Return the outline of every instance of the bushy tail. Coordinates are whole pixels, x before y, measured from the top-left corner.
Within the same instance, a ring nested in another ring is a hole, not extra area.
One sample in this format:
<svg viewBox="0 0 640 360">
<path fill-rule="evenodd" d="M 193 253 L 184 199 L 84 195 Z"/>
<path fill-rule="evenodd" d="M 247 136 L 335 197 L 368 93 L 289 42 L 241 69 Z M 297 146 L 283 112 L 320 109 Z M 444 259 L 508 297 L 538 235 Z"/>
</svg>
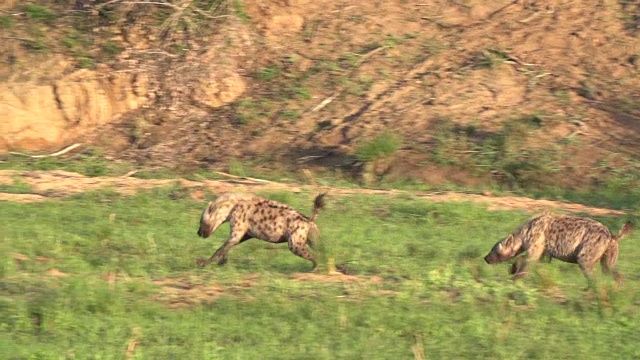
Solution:
<svg viewBox="0 0 640 360">
<path fill-rule="evenodd" d="M 324 197 L 327 193 L 322 193 L 317 196 L 314 201 L 314 205 L 312 215 L 310 219 L 310 222 L 312 222 L 316 219 L 318 215 L 320 210 L 324 208 L 325 204 L 324 201 Z"/>
<path fill-rule="evenodd" d="M 629 221 L 627 221 L 619 233 L 614 239 L 615 242 L 619 241 L 621 238 L 629 234 L 631 231 L 633 227 L 633 224 Z"/>
</svg>

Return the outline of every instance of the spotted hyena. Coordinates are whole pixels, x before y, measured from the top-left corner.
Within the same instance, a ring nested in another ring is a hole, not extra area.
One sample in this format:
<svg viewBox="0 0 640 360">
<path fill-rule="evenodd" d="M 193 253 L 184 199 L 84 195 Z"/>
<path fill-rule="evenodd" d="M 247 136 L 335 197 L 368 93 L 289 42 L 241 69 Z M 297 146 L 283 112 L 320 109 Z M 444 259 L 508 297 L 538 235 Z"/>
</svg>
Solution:
<svg viewBox="0 0 640 360">
<path fill-rule="evenodd" d="M 223 223 L 230 222 L 230 237 L 210 258 L 197 260 L 198 265 L 205 266 L 217 259 L 219 265 L 223 265 L 227 260 L 226 256 L 230 248 L 254 237 L 271 243 L 282 243 L 287 242 L 290 251 L 299 256 L 312 262 L 314 272 L 317 268 L 317 263 L 308 245 L 312 247 L 319 236 L 319 230 L 314 222 L 324 205 L 324 194 L 318 195 L 315 199 L 311 218 L 307 217 L 288 205 L 248 194 L 240 193 L 223 193 L 213 202 L 209 202 L 201 217 L 198 235 L 204 238 L 208 237 Z"/>
<path fill-rule="evenodd" d="M 622 277 L 615 268 L 619 250 L 618 244 L 619 240 L 631 231 L 632 226 L 631 222 L 626 222 L 619 234 L 614 236 L 603 224 L 591 219 L 577 217 L 553 215 L 545 213 L 530 219 L 513 233 L 497 243 L 483 259 L 489 264 L 497 264 L 513 258 L 526 251 L 526 256 L 517 260 L 512 267 L 513 279 L 516 280 L 525 276 L 529 265 L 539 261 L 541 257 L 555 258 L 566 262 L 578 264 L 585 275 L 589 279 L 597 262 L 600 261 L 603 272 L 612 274 L 619 285 L 622 281 Z"/>
</svg>

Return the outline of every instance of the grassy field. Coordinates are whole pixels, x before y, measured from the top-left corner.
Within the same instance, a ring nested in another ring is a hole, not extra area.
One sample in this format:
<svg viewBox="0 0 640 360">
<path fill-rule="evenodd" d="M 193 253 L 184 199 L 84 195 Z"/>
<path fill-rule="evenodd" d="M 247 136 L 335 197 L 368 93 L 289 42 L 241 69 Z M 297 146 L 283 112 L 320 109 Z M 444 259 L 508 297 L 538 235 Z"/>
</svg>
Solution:
<svg viewBox="0 0 640 360">
<path fill-rule="evenodd" d="M 186 190 L 166 187 L 127 198 L 105 190 L 62 200 L 28 204 L 0 202 L 2 216 L 0 262 L 0 358 L 7 359 L 349 359 L 532 358 L 627 359 L 640 357 L 640 270 L 637 232 L 622 241 L 619 268 L 627 280 L 621 290 L 615 290 L 612 280 L 598 272 L 599 296 L 584 290 L 587 284 L 577 266 L 556 261 L 539 265 L 527 280 L 515 284 L 508 280 L 507 265 L 489 266 L 481 260 L 492 245 L 531 215 L 523 213 L 487 210 L 476 205 L 461 203 L 434 204 L 409 198 L 387 198 L 372 196 L 328 197 L 328 207 L 319 218 L 324 256 L 347 264 L 353 276 L 307 276 L 311 264 L 291 254 L 285 246 L 251 240 L 231 250 L 227 266 L 195 267 L 194 259 L 212 254 L 227 235 L 228 224 L 207 240 L 196 237 L 197 223 L 205 202 L 192 200 Z M 291 204 L 309 214 L 313 194 L 272 193 L 262 195 Z M 624 221 L 620 218 L 599 218 L 616 233 Z"/>
</svg>

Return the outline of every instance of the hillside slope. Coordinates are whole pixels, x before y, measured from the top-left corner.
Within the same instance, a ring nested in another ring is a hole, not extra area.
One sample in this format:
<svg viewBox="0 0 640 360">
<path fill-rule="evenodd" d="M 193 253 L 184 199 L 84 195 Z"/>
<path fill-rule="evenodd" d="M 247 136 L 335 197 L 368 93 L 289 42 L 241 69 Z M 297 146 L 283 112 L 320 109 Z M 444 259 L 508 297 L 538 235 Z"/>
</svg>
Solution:
<svg viewBox="0 0 640 360">
<path fill-rule="evenodd" d="M 638 36 L 640 5 L 627 1 L 494 1 L 434 1 L 427 3 L 399 1 L 357 2 L 316 0 L 243 2 L 216 0 L 178 0 L 145 4 L 138 1 L 69 1 L 52 7 L 43 1 L 9 2 L 2 7 L 2 30 L 8 43 L 0 76 L 4 83 L 0 98 L 13 104 L 7 120 L 18 124 L 5 131 L 4 149 L 48 150 L 79 141 L 103 148 L 109 155 L 142 163 L 183 168 L 209 167 L 226 170 L 231 162 L 249 163 L 252 169 L 295 171 L 304 168 L 354 173 L 368 181 L 413 179 L 436 185 L 450 183 L 466 186 L 495 182 L 513 187 L 567 186 L 580 187 L 598 186 L 614 173 L 637 181 L 640 135 L 640 40 Z M 42 132 L 57 131 L 45 139 Z"/>
</svg>

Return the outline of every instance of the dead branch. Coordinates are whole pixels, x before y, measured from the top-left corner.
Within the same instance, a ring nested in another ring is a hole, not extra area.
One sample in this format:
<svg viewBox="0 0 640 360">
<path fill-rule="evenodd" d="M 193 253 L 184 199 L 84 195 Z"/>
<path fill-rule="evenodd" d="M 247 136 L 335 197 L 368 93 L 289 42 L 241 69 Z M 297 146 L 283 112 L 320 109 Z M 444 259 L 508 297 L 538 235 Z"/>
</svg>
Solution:
<svg viewBox="0 0 640 360">
<path fill-rule="evenodd" d="M 527 23 L 532 20 L 539 16 L 540 14 L 540 12 L 535 12 L 530 16 L 524 19 L 520 20 L 518 20 L 518 22 L 523 23 Z"/>
<path fill-rule="evenodd" d="M 308 155 L 310 156 L 305 156 L 297 159 L 297 162 L 300 163 L 305 163 L 309 161 L 326 157 L 328 155 Z"/>
<path fill-rule="evenodd" d="M 152 171 L 160 169 L 162 169 L 162 167 L 153 167 L 149 168 L 143 169 L 138 169 L 132 170 L 121 176 L 121 177 L 125 178 L 130 177 L 137 173 L 141 171 Z"/>
<path fill-rule="evenodd" d="M 24 156 L 32 158 L 39 158 L 54 157 L 62 155 L 71 151 L 82 145 L 81 143 L 76 143 L 61 150 L 57 152 L 51 154 L 43 155 L 32 155 L 16 152 L 9 152 L 9 154 L 15 155 Z"/>
<path fill-rule="evenodd" d="M 230 178 L 234 179 L 247 180 L 262 183 L 273 183 L 272 181 L 261 179 L 254 178 L 243 176 L 238 176 L 218 171 L 214 171 L 214 173 Z"/>
<path fill-rule="evenodd" d="M 316 106 L 309 111 L 311 112 L 316 112 L 320 110 L 330 103 L 341 94 L 344 89 L 342 91 L 338 92 L 331 96 L 327 98 L 320 103 Z"/>
<path fill-rule="evenodd" d="M 511 6 L 516 4 L 519 0 L 514 0 L 509 3 L 496 10 L 491 13 L 484 19 L 485 21 L 488 20 L 492 19 L 493 17 Z"/>
<path fill-rule="evenodd" d="M 106 3 L 99 4 L 95 6 L 95 9 L 98 10 L 102 8 L 113 4 L 116 3 L 120 2 L 122 0 L 112 0 L 105 2 Z"/>
<path fill-rule="evenodd" d="M 191 2 L 190 0 L 187 5 L 188 6 L 178 6 L 168 2 L 145 1 L 144 1 L 118 1 L 123 4 L 140 5 L 154 5 L 170 7 L 178 11 L 182 10 L 184 8 L 188 7 Z"/>
<path fill-rule="evenodd" d="M 18 37 L 8 36 L 4 36 L 3 39 L 14 40 L 22 41 L 27 42 L 34 42 L 34 40 L 26 38 Z"/>
</svg>

